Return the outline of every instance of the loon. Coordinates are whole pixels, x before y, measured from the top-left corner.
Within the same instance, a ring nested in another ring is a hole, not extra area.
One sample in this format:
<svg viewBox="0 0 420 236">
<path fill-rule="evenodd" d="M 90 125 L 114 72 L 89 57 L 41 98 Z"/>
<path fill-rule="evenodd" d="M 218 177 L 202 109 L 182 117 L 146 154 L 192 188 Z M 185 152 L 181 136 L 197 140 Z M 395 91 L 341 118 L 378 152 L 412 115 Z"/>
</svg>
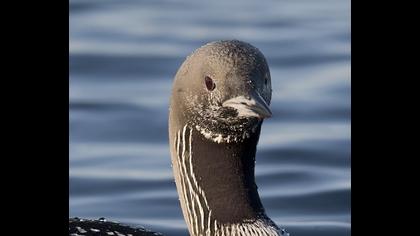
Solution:
<svg viewBox="0 0 420 236">
<path fill-rule="evenodd" d="M 255 179 L 255 161 L 256 149 L 264 119 L 271 117 L 272 113 L 269 107 L 272 93 L 270 71 L 264 55 L 255 47 L 245 42 L 234 40 L 224 40 L 211 42 L 197 49 L 187 57 L 176 73 L 172 89 L 169 112 L 169 137 L 172 167 L 183 216 L 191 236 L 289 236 L 287 232 L 276 225 L 266 214 L 259 196 Z M 72 217 L 69 221 L 69 234 L 74 236 L 79 235 L 126 235 L 137 236 L 158 234 L 139 228 L 134 228 L 103 220 L 83 220 Z"/>
</svg>

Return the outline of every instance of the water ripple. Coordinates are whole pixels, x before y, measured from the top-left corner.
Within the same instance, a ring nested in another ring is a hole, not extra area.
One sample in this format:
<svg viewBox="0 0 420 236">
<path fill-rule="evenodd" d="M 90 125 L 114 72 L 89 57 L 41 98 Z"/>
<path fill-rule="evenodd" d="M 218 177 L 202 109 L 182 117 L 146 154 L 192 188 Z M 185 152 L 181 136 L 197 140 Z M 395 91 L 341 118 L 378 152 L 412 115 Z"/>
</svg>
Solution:
<svg viewBox="0 0 420 236">
<path fill-rule="evenodd" d="M 133 225 L 142 225 L 172 236 L 187 234 L 172 174 L 167 133 L 168 106 L 173 76 L 186 56 L 204 43 L 214 40 L 235 38 L 255 44 L 264 54 L 270 66 L 273 91 L 271 106 L 274 116 L 264 122 L 258 148 L 256 162 L 256 179 L 261 197 L 268 215 L 277 223 L 293 235 L 308 236 L 348 236 L 351 230 L 350 211 L 351 114 L 350 45 L 350 1 L 321 0 L 283 1 L 269 0 L 255 1 L 243 0 L 224 1 L 158 0 L 154 1 L 138 0 L 70 0 L 70 70 L 69 109 L 70 137 L 69 204 L 70 216 L 93 218 L 103 217 Z"/>
</svg>

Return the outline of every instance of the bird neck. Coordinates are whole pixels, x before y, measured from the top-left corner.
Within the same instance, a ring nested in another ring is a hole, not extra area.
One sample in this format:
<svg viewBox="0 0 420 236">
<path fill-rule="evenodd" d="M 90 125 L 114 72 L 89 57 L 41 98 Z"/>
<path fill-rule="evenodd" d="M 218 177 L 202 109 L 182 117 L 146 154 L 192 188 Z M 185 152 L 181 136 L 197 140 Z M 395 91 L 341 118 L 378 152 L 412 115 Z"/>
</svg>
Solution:
<svg viewBox="0 0 420 236">
<path fill-rule="evenodd" d="M 191 235 L 227 235 L 231 236 L 250 235 L 262 235 L 271 236 L 280 235 L 277 227 L 266 215 L 258 193 L 255 181 L 255 156 L 261 125 L 260 123 L 257 129 L 249 138 L 239 143 L 217 143 L 206 138 L 193 128 L 185 126 L 175 134 L 174 145 L 176 155 L 173 159 L 175 178 L 183 212 Z"/>
</svg>

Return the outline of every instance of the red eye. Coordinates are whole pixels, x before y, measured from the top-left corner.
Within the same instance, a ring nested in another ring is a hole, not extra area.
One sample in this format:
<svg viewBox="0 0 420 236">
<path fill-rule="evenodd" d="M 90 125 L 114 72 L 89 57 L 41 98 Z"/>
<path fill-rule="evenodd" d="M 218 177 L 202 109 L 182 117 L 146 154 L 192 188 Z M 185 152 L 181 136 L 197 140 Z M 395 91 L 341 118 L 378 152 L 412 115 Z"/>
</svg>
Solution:
<svg viewBox="0 0 420 236">
<path fill-rule="evenodd" d="M 212 79 L 208 76 L 205 77 L 205 82 L 206 86 L 209 91 L 213 91 L 214 90 L 216 86 Z"/>
</svg>

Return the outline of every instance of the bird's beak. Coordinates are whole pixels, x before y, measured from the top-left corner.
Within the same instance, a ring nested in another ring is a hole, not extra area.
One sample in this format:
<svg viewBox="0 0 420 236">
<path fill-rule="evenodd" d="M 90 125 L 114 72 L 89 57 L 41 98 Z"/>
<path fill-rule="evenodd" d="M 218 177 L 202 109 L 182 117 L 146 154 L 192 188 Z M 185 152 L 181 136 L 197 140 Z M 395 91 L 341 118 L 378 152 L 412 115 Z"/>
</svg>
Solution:
<svg viewBox="0 0 420 236">
<path fill-rule="evenodd" d="M 225 101 L 222 105 L 224 107 L 231 107 L 235 109 L 238 113 L 238 117 L 256 117 L 262 119 L 271 117 L 272 113 L 269 107 L 266 102 L 257 91 L 252 90 L 248 96 L 238 96 Z"/>
</svg>

